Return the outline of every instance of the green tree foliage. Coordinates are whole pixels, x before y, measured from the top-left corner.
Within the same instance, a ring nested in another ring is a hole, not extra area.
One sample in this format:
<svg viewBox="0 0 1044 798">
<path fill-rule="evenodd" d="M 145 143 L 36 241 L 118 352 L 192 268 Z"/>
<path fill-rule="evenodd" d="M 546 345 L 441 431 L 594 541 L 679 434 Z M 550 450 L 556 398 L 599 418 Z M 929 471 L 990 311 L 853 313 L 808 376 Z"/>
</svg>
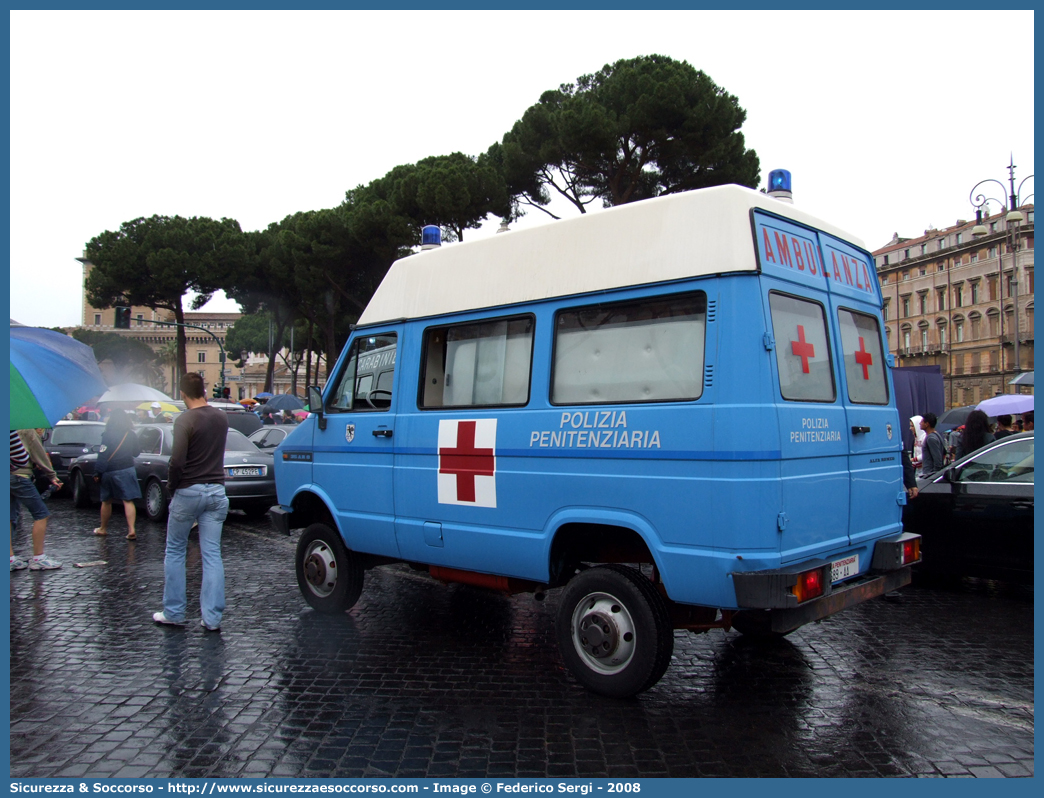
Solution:
<svg viewBox="0 0 1044 798">
<path fill-rule="evenodd" d="M 511 206 L 503 175 L 487 157 L 476 159 L 459 152 L 448 155 L 425 158 L 415 164 L 397 166 L 382 178 L 348 193 L 348 200 L 358 207 L 372 201 L 386 201 L 389 213 L 411 220 L 416 229 L 412 235 L 417 236 L 421 227 L 428 224 L 438 225 L 449 233 L 448 240 L 463 240 L 464 230 L 478 228 L 489 215 L 508 216 Z"/>
<path fill-rule="evenodd" d="M 162 361 L 149 346 L 140 340 L 119 334 L 76 328 L 72 333 L 73 338 L 92 347 L 96 360 L 100 363 L 107 360 L 112 363 L 119 382 L 135 382 L 147 384 L 154 387 L 163 387 L 165 382 L 162 373 Z"/>
<path fill-rule="evenodd" d="M 757 153 L 746 148 L 740 129 L 747 115 L 737 99 L 689 64 L 656 54 L 618 61 L 597 72 L 544 93 L 503 138 L 487 152 L 487 158 L 500 169 L 516 205 L 534 207 L 556 216 L 545 208 L 554 192 L 566 198 L 582 213 L 597 198 L 607 207 L 670 193 L 730 183 L 757 187 L 760 169 Z"/>
<path fill-rule="evenodd" d="M 87 243 L 86 256 L 94 266 L 85 284 L 88 301 L 94 306 L 135 305 L 171 310 L 179 324 L 184 324 L 183 298 L 190 290 L 198 293 L 192 307 L 197 310 L 212 297 L 214 291 L 228 284 L 241 269 L 249 254 L 247 243 L 238 223 L 231 219 L 214 220 L 204 217 L 154 216 L 125 222 L 118 231 L 106 231 Z M 186 372 L 184 327 L 177 327 L 179 374 Z"/>
</svg>

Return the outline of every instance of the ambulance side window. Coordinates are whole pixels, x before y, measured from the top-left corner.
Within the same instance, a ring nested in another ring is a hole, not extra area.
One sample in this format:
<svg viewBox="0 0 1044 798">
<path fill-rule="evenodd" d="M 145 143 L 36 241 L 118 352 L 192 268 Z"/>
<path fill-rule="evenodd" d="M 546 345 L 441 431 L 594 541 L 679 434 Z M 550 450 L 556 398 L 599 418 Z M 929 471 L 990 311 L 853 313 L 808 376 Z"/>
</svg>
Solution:
<svg viewBox="0 0 1044 798">
<path fill-rule="evenodd" d="M 836 396 L 824 308 L 819 303 L 770 291 L 769 298 L 775 344 L 775 353 L 782 397 L 788 401 L 834 402 Z"/>
<path fill-rule="evenodd" d="M 421 382 L 420 408 L 436 408 L 487 406 L 522 406 L 528 403 L 529 397 L 534 321 L 531 316 L 426 329 L 424 336 L 424 361 Z"/>
<path fill-rule="evenodd" d="M 880 332 L 877 319 L 873 316 L 839 308 L 838 315 L 849 400 L 854 403 L 869 404 L 888 404 L 888 392 Z"/>
<path fill-rule="evenodd" d="M 698 293 L 652 298 L 609 305 L 597 305 L 561 311 L 556 318 L 551 404 L 581 404 L 693 400 L 702 396 L 706 318 L 706 293 Z"/>
<path fill-rule="evenodd" d="M 362 412 L 388 409 L 391 404 L 396 348 L 396 334 L 357 337 L 353 344 L 340 374 L 336 378 L 336 391 L 327 399 L 325 411 L 329 413 L 352 412 Z"/>
</svg>

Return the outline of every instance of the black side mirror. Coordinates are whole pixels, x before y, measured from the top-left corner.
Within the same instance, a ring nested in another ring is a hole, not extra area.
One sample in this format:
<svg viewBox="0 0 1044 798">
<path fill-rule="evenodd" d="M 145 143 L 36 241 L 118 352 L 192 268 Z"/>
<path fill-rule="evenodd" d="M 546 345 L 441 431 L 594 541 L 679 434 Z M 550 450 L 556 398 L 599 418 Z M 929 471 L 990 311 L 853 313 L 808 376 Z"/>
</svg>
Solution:
<svg viewBox="0 0 1044 798">
<path fill-rule="evenodd" d="M 317 414 L 317 422 L 319 430 L 325 430 L 327 425 L 327 421 L 323 412 L 323 406 L 321 393 L 317 386 L 310 386 L 307 388 L 308 408 L 309 412 Z"/>
</svg>

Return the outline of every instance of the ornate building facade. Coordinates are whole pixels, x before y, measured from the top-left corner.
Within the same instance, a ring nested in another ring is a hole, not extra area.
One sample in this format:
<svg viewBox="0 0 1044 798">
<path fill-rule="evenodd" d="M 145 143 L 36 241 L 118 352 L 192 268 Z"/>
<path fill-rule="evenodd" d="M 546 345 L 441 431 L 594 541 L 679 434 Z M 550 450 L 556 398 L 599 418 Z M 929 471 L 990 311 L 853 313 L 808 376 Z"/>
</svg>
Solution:
<svg viewBox="0 0 1044 798">
<path fill-rule="evenodd" d="M 889 349 L 896 357 L 898 366 L 940 365 L 944 377 L 947 407 L 975 404 L 987 398 L 1015 390 L 1008 384 L 1018 373 L 1034 369 L 1034 213 L 1032 204 L 1021 208 L 1023 222 L 1010 228 L 1002 212 L 982 219 L 988 233 L 974 238 L 971 231 L 978 222 L 959 220 L 952 228 L 926 230 L 923 236 L 907 240 L 896 235 L 891 242 L 873 253 L 884 299 L 884 313 Z"/>
</svg>

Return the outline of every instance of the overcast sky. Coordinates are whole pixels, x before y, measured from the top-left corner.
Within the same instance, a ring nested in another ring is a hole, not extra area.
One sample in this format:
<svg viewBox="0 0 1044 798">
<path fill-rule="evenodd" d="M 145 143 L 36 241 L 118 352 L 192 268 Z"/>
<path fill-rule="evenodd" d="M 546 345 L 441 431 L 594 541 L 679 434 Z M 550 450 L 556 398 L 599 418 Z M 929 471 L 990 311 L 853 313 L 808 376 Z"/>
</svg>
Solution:
<svg viewBox="0 0 1044 798">
<path fill-rule="evenodd" d="M 897 233 L 908 238 L 974 216 L 967 195 L 982 178 L 1006 179 L 1012 153 L 1020 181 L 1034 172 L 1033 12 L 961 11 L 905 12 L 542 12 L 86 12 L 11 12 L 11 316 L 28 325 L 69 326 L 81 323 L 81 254 L 87 240 L 130 219 L 154 214 L 237 218 L 244 230 L 260 229 L 295 212 L 336 206 L 348 189 L 381 176 L 397 165 L 456 151 L 476 155 L 498 140 L 543 92 L 622 58 L 658 53 L 687 61 L 737 97 L 748 116 L 742 132 L 761 160 L 762 187 L 774 167 L 793 171 L 795 203 L 849 231 L 873 251 Z M 229 300 L 214 299 L 210 310 L 237 310 Z M 543 223 L 544 215 L 532 210 L 523 224 Z M 464 239 L 493 234 L 495 222 Z"/>
</svg>

